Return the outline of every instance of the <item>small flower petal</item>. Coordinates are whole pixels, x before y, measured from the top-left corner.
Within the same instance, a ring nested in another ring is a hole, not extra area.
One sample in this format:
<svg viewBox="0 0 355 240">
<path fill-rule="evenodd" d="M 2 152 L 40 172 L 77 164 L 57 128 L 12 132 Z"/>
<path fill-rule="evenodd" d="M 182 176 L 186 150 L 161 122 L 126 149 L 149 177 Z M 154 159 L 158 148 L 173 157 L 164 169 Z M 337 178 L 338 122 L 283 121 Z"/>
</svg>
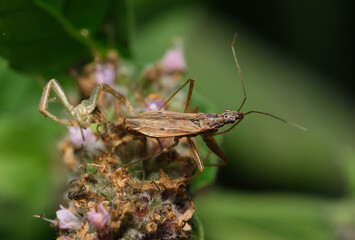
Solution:
<svg viewBox="0 0 355 240">
<path fill-rule="evenodd" d="M 161 99 L 154 99 L 156 100 L 151 100 L 147 103 L 148 107 L 145 108 L 146 113 L 148 111 L 155 111 L 159 110 L 159 109 L 164 103 L 165 102 Z M 163 111 L 166 109 L 163 109 L 165 108 L 161 109 Z"/>
<path fill-rule="evenodd" d="M 100 63 L 96 65 L 95 74 L 96 80 L 98 84 L 102 83 L 107 84 L 111 87 L 114 88 L 114 83 L 116 75 L 114 65 L 110 63 L 102 64 L 100 64 Z"/>
<path fill-rule="evenodd" d="M 90 209 L 90 210 L 88 213 L 88 218 L 89 222 L 93 225 L 98 229 L 103 229 L 110 218 L 110 215 L 102 204 Z"/>
<path fill-rule="evenodd" d="M 82 129 L 85 140 L 84 142 L 83 140 L 80 127 L 68 127 L 69 131 L 69 136 L 71 141 L 74 145 L 76 147 L 81 147 L 81 145 L 83 145 L 87 147 L 89 152 L 93 153 L 94 152 L 103 148 L 101 142 L 97 141 L 97 139 L 90 128 L 84 129 Z"/>
<path fill-rule="evenodd" d="M 59 221 L 59 223 L 58 227 L 61 229 L 74 229 L 72 230 L 79 228 L 81 225 L 81 220 L 73 214 L 70 210 L 65 208 L 61 205 L 60 204 L 61 209 L 56 212 L 57 217 Z"/>
<path fill-rule="evenodd" d="M 186 68 L 185 58 L 184 57 L 182 49 L 180 46 L 177 46 L 167 51 L 164 56 L 160 63 L 162 68 L 164 71 L 169 73 L 170 72 L 178 71 L 185 72 Z"/>
</svg>

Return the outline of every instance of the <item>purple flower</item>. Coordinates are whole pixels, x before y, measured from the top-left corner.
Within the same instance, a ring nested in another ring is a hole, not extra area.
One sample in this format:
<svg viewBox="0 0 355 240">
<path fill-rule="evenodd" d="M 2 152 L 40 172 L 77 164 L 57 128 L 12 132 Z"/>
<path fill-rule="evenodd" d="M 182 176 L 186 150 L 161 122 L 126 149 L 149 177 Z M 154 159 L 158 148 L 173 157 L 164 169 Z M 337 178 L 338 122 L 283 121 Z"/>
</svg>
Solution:
<svg viewBox="0 0 355 240">
<path fill-rule="evenodd" d="M 59 223 L 58 227 L 61 229 L 74 229 L 72 230 L 79 228 L 81 225 L 81 220 L 73 214 L 70 210 L 65 208 L 61 205 L 60 206 L 61 210 L 58 210 L 56 213 Z"/>
<path fill-rule="evenodd" d="M 162 68 L 164 71 L 169 73 L 170 72 L 178 71 L 183 72 L 186 70 L 186 65 L 185 60 L 182 49 L 180 46 L 177 46 L 167 51 L 164 56 L 160 63 Z"/>
<path fill-rule="evenodd" d="M 110 215 L 102 204 L 99 205 L 90 209 L 91 210 L 87 213 L 89 222 L 93 225 L 98 229 L 103 229 L 110 218 Z"/>
<path fill-rule="evenodd" d="M 81 133 L 81 129 L 78 127 L 68 127 L 69 131 L 69 136 L 72 143 L 77 147 L 81 147 L 81 145 L 83 145 L 87 147 L 89 152 L 92 153 L 103 148 L 101 142 L 97 141 L 97 139 L 90 128 L 84 129 L 82 129 L 84 137 L 84 141 Z"/>
<path fill-rule="evenodd" d="M 95 72 L 96 80 L 98 84 L 103 83 L 107 84 L 113 88 L 115 87 L 114 83 L 116 75 L 114 65 L 110 63 L 102 64 L 98 63 L 96 66 Z"/>
<path fill-rule="evenodd" d="M 157 99 L 151 100 L 146 104 L 148 105 L 145 109 L 146 113 L 148 111 L 155 111 L 159 110 L 159 109 L 164 103 L 165 102 L 161 99 L 159 98 Z M 163 111 L 166 109 L 163 109 L 165 108 L 161 109 Z"/>
</svg>

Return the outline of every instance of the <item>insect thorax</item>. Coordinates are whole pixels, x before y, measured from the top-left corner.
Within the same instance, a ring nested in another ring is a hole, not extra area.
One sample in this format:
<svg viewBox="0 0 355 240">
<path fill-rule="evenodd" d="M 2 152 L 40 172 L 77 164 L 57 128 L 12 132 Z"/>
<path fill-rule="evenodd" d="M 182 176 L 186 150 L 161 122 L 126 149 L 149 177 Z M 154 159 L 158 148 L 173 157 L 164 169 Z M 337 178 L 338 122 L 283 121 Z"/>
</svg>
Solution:
<svg viewBox="0 0 355 240">
<path fill-rule="evenodd" d="M 81 103 L 72 109 L 71 114 L 75 120 L 77 120 L 80 127 L 85 129 L 89 127 L 92 121 L 92 117 L 91 112 L 92 114 L 92 110 L 90 107 L 89 101 L 85 100 L 84 99 Z"/>
</svg>

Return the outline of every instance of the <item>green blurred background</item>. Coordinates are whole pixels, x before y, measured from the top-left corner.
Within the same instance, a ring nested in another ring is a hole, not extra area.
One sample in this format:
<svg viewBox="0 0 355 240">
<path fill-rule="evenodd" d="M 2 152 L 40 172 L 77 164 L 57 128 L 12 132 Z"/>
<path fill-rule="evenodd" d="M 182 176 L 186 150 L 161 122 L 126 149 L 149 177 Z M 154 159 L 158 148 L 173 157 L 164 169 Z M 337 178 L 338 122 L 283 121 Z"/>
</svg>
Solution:
<svg viewBox="0 0 355 240">
<path fill-rule="evenodd" d="M 112 23 L 116 36 L 114 45 L 127 57 L 131 57 L 138 69 L 161 58 L 177 35 L 183 38 L 188 70 L 186 77 L 195 77 L 196 95 L 202 95 L 214 104 L 218 112 L 239 107 L 243 97 L 242 89 L 230 47 L 234 32 L 238 33 L 236 49 L 242 70 L 248 96 L 244 111 L 258 110 L 274 114 L 305 126 L 310 131 L 304 132 L 262 115 L 250 115 L 235 129 L 224 136 L 222 147 L 231 161 L 229 166 L 219 169 L 217 184 L 196 194 L 197 213 L 205 228 L 205 239 L 273 239 L 355 239 L 355 148 L 354 126 L 355 112 L 353 105 L 355 86 L 353 80 L 352 61 L 351 10 L 349 1 L 324 0 L 294 1 L 211 1 L 145 1 L 141 0 L 129 1 L 33 0 L 0 1 L 0 239 L 55 239 L 54 231 L 46 223 L 30 215 L 44 213 L 51 219 L 66 193 L 66 172 L 57 149 L 58 140 L 66 131 L 64 127 L 43 118 L 37 109 L 43 85 L 51 78 L 59 79 L 65 88 L 74 93 L 75 82 L 68 75 L 68 67 L 80 61 L 90 60 L 92 45 L 105 50 L 107 34 L 102 29 L 103 24 Z M 79 34 L 83 28 L 90 31 L 89 38 Z"/>
</svg>

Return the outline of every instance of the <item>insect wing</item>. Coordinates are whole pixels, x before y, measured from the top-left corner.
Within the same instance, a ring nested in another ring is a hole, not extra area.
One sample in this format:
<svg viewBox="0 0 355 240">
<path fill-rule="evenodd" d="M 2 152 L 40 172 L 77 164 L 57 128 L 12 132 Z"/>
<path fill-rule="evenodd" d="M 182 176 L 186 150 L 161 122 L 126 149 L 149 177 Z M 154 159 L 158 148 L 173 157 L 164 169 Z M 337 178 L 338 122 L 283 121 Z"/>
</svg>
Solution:
<svg viewBox="0 0 355 240">
<path fill-rule="evenodd" d="M 126 121 L 125 122 L 126 126 L 132 130 L 151 137 L 173 137 L 180 136 L 193 135 L 198 134 L 201 130 L 199 126 L 189 119 L 194 119 L 197 115 L 193 113 L 180 113 L 164 111 L 150 111 L 152 112 L 147 112 L 126 117 Z"/>
</svg>

